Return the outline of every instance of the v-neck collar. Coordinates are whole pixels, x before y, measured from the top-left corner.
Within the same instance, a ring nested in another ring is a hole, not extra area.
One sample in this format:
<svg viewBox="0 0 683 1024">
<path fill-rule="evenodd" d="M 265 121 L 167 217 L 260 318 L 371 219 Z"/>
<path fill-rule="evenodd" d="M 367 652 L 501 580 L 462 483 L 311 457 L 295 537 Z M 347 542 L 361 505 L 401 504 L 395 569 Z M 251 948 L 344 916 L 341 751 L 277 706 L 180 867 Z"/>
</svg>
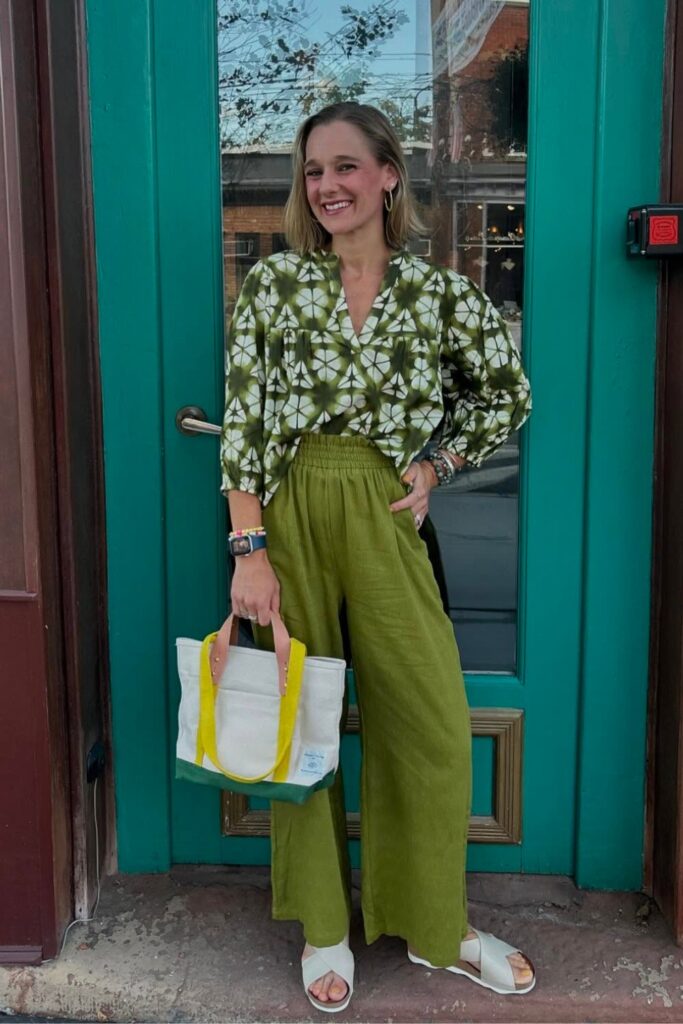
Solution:
<svg viewBox="0 0 683 1024">
<path fill-rule="evenodd" d="M 330 279 L 336 291 L 335 313 L 340 329 L 347 340 L 360 346 L 369 342 L 372 338 L 395 283 L 400 273 L 401 262 L 406 254 L 406 250 L 401 249 L 393 251 L 390 256 L 378 290 L 359 333 L 355 331 L 351 317 L 341 275 L 340 259 L 338 254 L 329 250 L 318 250 L 321 260 L 331 269 Z"/>
</svg>

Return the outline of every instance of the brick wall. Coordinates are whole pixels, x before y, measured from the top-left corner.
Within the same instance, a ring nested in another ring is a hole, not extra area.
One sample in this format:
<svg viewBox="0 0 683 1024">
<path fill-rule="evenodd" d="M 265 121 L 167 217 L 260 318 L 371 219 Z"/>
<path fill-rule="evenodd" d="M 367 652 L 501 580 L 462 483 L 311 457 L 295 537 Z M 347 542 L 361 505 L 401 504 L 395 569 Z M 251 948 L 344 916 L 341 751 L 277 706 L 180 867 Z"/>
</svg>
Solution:
<svg viewBox="0 0 683 1024">
<path fill-rule="evenodd" d="M 482 151 L 488 145 L 488 151 L 497 150 L 496 141 L 490 137 L 491 113 L 488 101 L 489 93 L 487 83 L 491 78 L 502 56 L 517 49 L 525 49 L 528 43 L 528 8 L 516 6 L 507 6 L 501 12 L 491 27 L 481 49 L 473 61 L 460 71 L 451 81 L 454 99 L 458 102 L 462 119 L 462 134 L 471 136 L 462 143 L 462 155 L 468 155 L 473 151 L 472 159 L 480 159 Z"/>
<path fill-rule="evenodd" d="M 238 257 L 236 251 L 239 247 L 238 235 L 253 234 L 259 236 L 258 252 L 253 261 L 257 258 L 270 255 L 272 251 L 272 236 L 282 232 L 282 208 L 278 206 L 230 206 L 223 209 L 224 292 L 224 300 L 226 308 L 232 308 L 238 292 Z M 249 257 L 242 257 L 246 261 Z"/>
</svg>

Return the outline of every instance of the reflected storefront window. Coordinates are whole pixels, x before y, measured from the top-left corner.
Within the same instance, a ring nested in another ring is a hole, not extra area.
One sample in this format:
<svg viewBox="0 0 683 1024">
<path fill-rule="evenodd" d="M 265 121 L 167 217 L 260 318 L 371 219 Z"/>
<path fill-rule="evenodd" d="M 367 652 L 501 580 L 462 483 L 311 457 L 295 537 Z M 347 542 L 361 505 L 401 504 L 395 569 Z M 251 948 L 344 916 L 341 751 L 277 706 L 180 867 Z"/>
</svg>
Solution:
<svg viewBox="0 0 683 1024">
<path fill-rule="evenodd" d="M 303 118 L 326 104 L 348 99 L 376 105 L 388 116 L 403 143 L 413 187 L 430 230 L 410 247 L 427 259 L 464 273 L 486 291 L 506 319 L 517 344 L 521 345 L 523 307 L 527 120 L 528 0 L 355 0 L 353 5 L 335 0 L 217 0 L 223 219 L 225 308 L 228 319 L 246 272 L 258 259 L 286 248 L 281 215 L 290 184 L 290 149 L 297 126 Z M 432 491 L 431 510 L 443 562 L 448 603 L 466 671 L 514 673 L 516 666 L 519 460 L 516 434 L 479 469 L 462 471 L 452 485 Z"/>
</svg>

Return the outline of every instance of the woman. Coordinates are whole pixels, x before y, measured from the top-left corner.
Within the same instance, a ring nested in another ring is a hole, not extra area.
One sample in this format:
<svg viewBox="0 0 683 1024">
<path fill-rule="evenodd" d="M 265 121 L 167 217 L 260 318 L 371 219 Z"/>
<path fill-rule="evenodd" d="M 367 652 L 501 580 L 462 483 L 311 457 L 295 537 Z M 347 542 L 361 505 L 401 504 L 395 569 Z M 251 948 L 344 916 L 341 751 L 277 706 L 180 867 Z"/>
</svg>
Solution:
<svg viewBox="0 0 683 1024">
<path fill-rule="evenodd" d="M 291 250 L 263 259 L 249 272 L 234 312 L 227 353 L 226 411 L 221 446 L 222 473 L 234 534 L 251 537 L 252 554 L 237 556 L 231 592 L 233 611 L 252 620 L 257 645 L 272 650 L 270 612 L 279 610 L 291 634 L 306 644 L 309 655 L 344 656 L 340 616 L 345 615 L 357 687 L 362 739 L 361 820 L 362 909 L 367 943 L 386 933 L 405 938 L 411 961 L 464 974 L 497 992 L 527 993 L 536 981 L 532 964 L 517 949 L 468 926 L 465 878 L 466 839 L 471 801 L 471 739 L 469 714 L 457 646 L 419 529 L 427 514 L 432 487 L 448 482 L 463 464 L 478 466 L 524 422 L 531 409 L 529 386 L 504 321 L 484 294 L 467 278 L 430 264 L 404 250 L 409 235 L 419 228 L 399 140 L 382 113 L 369 106 L 343 102 L 326 108 L 304 121 L 295 140 L 293 183 L 284 221 Z M 353 989 L 353 957 L 347 945 L 351 892 L 341 771 L 332 788 L 317 792 L 302 806 L 272 803 L 273 917 L 301 920 L 306 942 L 302 959 L 305 990 L 314 1006 L 331 1013 L 347 1006 Z"/>
</svg>

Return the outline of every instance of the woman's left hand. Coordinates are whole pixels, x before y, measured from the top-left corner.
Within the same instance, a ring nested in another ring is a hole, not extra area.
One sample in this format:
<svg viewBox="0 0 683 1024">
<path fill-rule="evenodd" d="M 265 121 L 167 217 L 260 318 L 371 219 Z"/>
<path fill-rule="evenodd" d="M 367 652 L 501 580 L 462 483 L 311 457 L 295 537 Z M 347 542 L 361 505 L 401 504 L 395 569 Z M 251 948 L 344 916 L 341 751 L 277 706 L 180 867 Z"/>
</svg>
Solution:
<svg viewBox="0 0 683 1024">
<path fill-rule="evenodd" d="M 426 461 L 412 462 L 401 478 L 403 482 L 411 486 L 411 491 L 407 496 L 393 503 L 389 507 L 392 512 L 400 511 L 409 508 L 413 515 L 416 527 L 420 528 L 428 512 L 430 491 L 438 483 L 435 471 L 430 462 Z"/>
</svg>

